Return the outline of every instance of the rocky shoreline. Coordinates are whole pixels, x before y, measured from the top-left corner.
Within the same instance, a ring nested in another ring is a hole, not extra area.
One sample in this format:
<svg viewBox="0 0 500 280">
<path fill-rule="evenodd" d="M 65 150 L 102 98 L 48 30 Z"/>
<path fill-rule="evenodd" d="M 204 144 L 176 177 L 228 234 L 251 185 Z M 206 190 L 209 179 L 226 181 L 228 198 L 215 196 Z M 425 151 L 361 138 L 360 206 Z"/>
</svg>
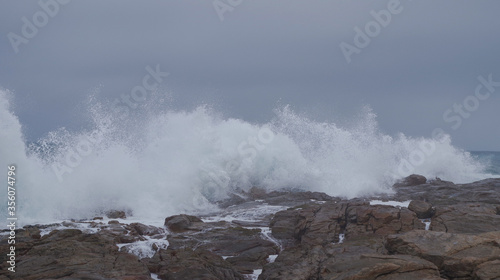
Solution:
<svg viewBox="0 0 500 280">
<path fill-rule="evenodd" d="M 124 280 L 161 279 L 305 279 L 375 279 L 379 280 L 406 279 L 475 279 L 487 280 L 500 279 L 500 179 L 489 179 L 461 185 L 436 179 L 430 180 L 413 174 L 394 186 L 394 194 L 375 197 L 346 200 L 315 192 L 266 192 L 258 188 L 236 195 L 220 204 L 223 212 L 215 216 L 200 216 L 178 215 L 165 218 L 165 228 L 128 222 L 124 212 L 116 211 L 89 221 L 70 221 L 59 224 L 27 226 L 16 231 L 16 273 L 8 271 L 8 258 L 4 252 L 8 252 L 7 236 L 5 230 L 0 237 L 1 261 L 0 279 L 120 279 Z M 251 219 L 241 219 L 240 213 L 254 212 Z"/>
</svg>

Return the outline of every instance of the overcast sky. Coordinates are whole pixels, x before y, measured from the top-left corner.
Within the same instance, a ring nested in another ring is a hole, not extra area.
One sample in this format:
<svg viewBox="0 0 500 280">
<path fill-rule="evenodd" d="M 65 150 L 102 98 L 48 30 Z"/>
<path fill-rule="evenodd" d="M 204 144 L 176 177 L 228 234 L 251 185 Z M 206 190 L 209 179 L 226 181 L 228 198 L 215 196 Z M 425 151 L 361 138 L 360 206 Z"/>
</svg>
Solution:
<svg viewBox="0 0 500 280">
<path fill-rule="evenodd" d="M 320 120 L 346 119 L 357 114 L 362 106 L 368 104 L 377 115 L 381 130 L 392 135 L 402 132 L 408 135 L 429 137 L 436 127 L 452 135 L 454 145 L 471 150 L 500 150 L 500 83 L 500 51 L 500 1 L 431 0 L 373 1 L 340 0 L 336 1 L 297 0 L 277 1 L 253 0 L 173 1 L 142 0 L 138 1 L 66 0 L 16 1 L 0 0 L 0 86 L 15 92 L 15 111 L 23 124 L 28 138 L 32 140 L 60 127 L 77 129 L 84 124 L 75 113 L 90 92 L 99 87 L 102 99 L 111 100 L 141 84 L 148 65 L 170 73 L 161 86 L 172 92 L 175 106 L 188 108 L 201 103 L 213 103 L 227 116 L 258 122 L 269 120 L 277 104 L 291 104 L 298 112 L 307 112 Z M 484 77 L 482 86 L 478 76 Z"/>
</svg>

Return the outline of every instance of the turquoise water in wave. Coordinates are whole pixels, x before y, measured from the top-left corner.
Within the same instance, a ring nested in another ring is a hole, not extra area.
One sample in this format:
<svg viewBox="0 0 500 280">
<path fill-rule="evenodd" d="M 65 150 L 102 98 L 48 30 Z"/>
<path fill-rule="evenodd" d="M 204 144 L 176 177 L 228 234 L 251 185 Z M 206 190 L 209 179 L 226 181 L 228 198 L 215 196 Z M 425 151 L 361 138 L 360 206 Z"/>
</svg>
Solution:
<svg viewBox="0 0 500 280">
<path fill-rule="evenodd" d="M 473 156 L 487 167 L 487 168 L 484 173 L 488 173 L 496 175 L 500 175 L 500 152 L 482 151 L 472 151 L 471 154 Z"/>
</svg>

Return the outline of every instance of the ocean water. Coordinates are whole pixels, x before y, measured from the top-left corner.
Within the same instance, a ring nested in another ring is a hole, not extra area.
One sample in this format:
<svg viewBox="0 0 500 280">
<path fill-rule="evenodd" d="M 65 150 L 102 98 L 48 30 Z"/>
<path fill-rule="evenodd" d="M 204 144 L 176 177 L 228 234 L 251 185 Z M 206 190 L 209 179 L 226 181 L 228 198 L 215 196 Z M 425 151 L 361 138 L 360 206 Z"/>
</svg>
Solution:
<svg viewBox="0 0 500 280">
<path fill-rule="evenodd" d="M 227 118 L 209 106 L 203 105 L 188 111 L 159 106 L 155 96 L 126 115 L 107 104 L 89 97 L 88 110 L 90 128 L 75 132 L 60 129 L 49 133 L 34 143 L 26 143 L 23 133 L 23 127 L 11 107 L 12 93 L 0 89 L 0 165 L 4 170 L 0 172 L 0 182 L 7 182 L 7 165 L 16 164 L 16 209 L 20 224 L 46 223 L 64 219 L 86 219 L 113 209 L 126 210 L 139 220 L 162 220 L 167 216 L 182 213 L 203 213 L 218 210 L 214 202 L 226 198 L 231 193 L 257 186 L 270 190 L 285 189 L 320 191 L 331 195 L 349 198 L 391 192 L 391 186 L 397 180 L 413 173 L 421 174 L 429 178 L 437 177 L 458 183 L 465 183 L 498 175 L 498 154 L 469 153 L 453 146 L 448 136 L 441 139 L 413 138 L 401 134 L 393 136 L 382 133 L 378 127 L 375 113 L 366 107 L 349 126 L 342 126 L 334 122 L 318 122 L 296 113 L 288 106 L 276 108 L 275 117 L 262 124 L 251 123 L 238 119 Z M 7 217 L 7 194 L 0 195 L 0 212 L 2 219 Z"/>
<path fill-rule="evenodd" d="M 497 175 L 500 175 L 500 152 L 488 151 L 472 151 L 470 152 L 473 157 L 480 162 L 486 167 L 485 172 L 486 173 Z"/>
</svg>

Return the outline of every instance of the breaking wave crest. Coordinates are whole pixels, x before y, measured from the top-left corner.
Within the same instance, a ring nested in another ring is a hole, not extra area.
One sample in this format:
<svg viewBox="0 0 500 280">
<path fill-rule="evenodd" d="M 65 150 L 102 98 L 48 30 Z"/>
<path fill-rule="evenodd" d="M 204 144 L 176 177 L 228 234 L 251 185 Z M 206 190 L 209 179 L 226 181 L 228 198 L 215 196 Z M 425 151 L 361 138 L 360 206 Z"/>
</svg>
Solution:
<svg viewBox="0 0 500 280">
<path fill-rule="evenodd" d="M 375 114 L 367 107 L 350 126 L 342 126 L 334 122 L 319 122 L 297 113 L 287 106 L 276 109 L 274 118 L 263 124 L 250 123 L 240 119 L 226 118 L 206 105 L 187 111 L 161 108 L 153 96 L 151 102 L 125 114 L 107 104 L 91 99 L 89 110 L 92 127 L 74 133 L 63 129 L 51 132 L 34 144 L 27 145 L 22 132 L 22 126 L 10 106 L 12 94 L 3 89 L 0 93 L 0 164 L 4 167 L 11 163 L 17 165 L 17 203 L 20 222 L 25 224 L 71 218 L 88 218 L 111 209 L 123 209 L 131 211 L 135 217 L 161 218 L 178 213 L 213 210 L 215 201 L 226 198 L 229 193 L 258 186 L 271 190 L 286 189 L 321 191 L 333 196 L 354 197 L 390 192 L 392 184 L 399 178 L 415 173 L 431 178 L 435 177 L 460 183 L 486 178 L 489 174 L 483 174 L 484 167 L 466 152 L 452 146 L 448 135 L 438 139 L 412 138 L 401 134 L 394 136 L 385 135 L 379 130 Z M 1 181 L 6 182 L 6 170 L 0 174 Z M 7 216 L 4 207 L 0 210 L 3 216 Z"/>
</svg>

